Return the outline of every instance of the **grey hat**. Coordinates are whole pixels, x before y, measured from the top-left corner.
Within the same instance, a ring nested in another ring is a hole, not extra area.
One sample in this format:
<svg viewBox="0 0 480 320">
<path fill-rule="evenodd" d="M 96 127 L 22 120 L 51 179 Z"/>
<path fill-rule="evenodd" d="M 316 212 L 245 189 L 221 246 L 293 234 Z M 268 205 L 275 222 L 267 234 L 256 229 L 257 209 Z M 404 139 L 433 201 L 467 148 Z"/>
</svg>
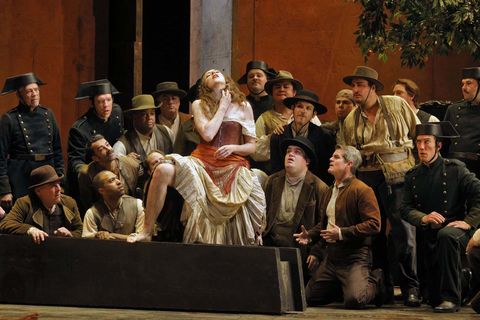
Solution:
<svg viewBox="0 0 480 320">
<path fill-rule="evenodd" d="M 354 104 L 356 104 L 356 101 L 354 100 L 353 91 L 349 89 L 343 89 L 337 93 L 336 99 L 338 99 L 340 97 L 346 98 L 350 100 Z"/>
<path fill-rule="evenodd" d="M 371 82 L 375 84 L 376 86 L 376 91 L 381 91 L 384 89 L 384 85 L 378 80 L 378 73 L 374 69 L 364 66 L 357 66 L 355 69 L 354 73 L 352 76 L 348 76 L 343 78 L 343 82 L 350 86 L 352 85 L 352 81 L 354 78 L 358 78 L 366 80 Z"/>
</svg>

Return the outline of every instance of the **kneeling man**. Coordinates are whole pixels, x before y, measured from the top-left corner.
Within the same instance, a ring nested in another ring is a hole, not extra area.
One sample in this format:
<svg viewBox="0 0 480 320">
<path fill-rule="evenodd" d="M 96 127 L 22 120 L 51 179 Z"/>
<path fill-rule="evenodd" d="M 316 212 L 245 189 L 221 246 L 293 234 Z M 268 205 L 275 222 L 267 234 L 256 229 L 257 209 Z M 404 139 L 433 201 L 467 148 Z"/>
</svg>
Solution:
<svg viewBox="0 0 480 320">
<path fill-rule="evenodd" d="M 464 163 L 454 159 L 445 159 L 439 154 L 442 144 L 438 138 L 457 138 L 458 134 L 449 121 L 443 122 L 421 124 L 416 126 L 416 145 L 421 163 L 407 172 L 405 176 L 405 188 L 403 200 L 400 210 L 403 219 L 420 229 L 424 236 L 424 257 L 426 269 L 428 270 L 427 281 L 428 299 L 435 312 L 444 313 L 456 312 L 460 309 L 461 299 L 461 279 L 462 273 L 461 254 L 465 253 L 466 248 L 474 230 L 480 224 L 480 181 L 466 167 Z M 470 205 L 468 212 L 466 206 L 468 200 Z"/>
<path fill-rule="evenodd" d="M 30 176 L 30 180 L 29 195 L 19 198 L 10 212 L 5 218 L 0 225 L 0 233 L 26 235 L 32 236 L 34 241 L 39 244 L 48 236 L 69 237 L 81 237 L 83 226 L 76 202 L 70 197 L 61 194 L 60 181 L 63 177 L 63 174 L 58 175 L 53 167 L 49 165 L 45 165 L 33 170 Z"/>
<path fill-rule="evenodd" d="M 93 237 L 101 239 L 121 239 L 126 240 L 129 236 L 133 236 L 142 231 L 144 222 L 144 211 L 141 200 L 136 198 L 125 195 L 124 187 L 122 183 L 115 174 L 110 171 L 105 170 L 97 174 L 93 181 L 93 185 L 96 191 L 101 195 L 102 199 L 98 200 L 86 213 L 84 222 L 83 237 Z"/>
<path fill-rule="evenodd" d="M 343 293 L 345 307 L 351 309 L 363 308 L 368 302 L 374 302 L 377 307 L 381 306 L 385 297 L 385 290 L 382 269 L 376 269 L 371 273 L 372 260 L 370 247 L 371 243 L 371 237 L 379 233 L 381 224 L 379 207 L 372 189 L 354 176 L 355 172 L 362 160 L 358 150 L 350 146 L 336 145 L 336 150 L 330 160 L 330 165 L 328 172 L 334 176 L 336 182 L 328 189 L 321 205 L 322 215 L 320 223 L 308 231 L 302 226 L 302 233 L 294 235 L 301 244 L 314 244 L 320 240 L 326 244 L 326 257 L 307 285 L 305 292 L 308 306 L 325 305 L 338 300 Z"/>
</svg>

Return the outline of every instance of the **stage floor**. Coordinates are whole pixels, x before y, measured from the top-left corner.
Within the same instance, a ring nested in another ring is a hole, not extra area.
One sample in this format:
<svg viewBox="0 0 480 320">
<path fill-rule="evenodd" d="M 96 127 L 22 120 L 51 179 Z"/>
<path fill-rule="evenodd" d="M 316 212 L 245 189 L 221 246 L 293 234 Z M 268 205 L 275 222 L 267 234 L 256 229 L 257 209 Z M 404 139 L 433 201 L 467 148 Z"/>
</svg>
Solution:
<svg viewBox="0 0 480 320">
<path fill-rule="evenodd" d="M 389 305 L 379 308 L 369 307 L 362 310 L 344 310 L 340 304 L 333 304 L 325 307 L 309 308 L 304 312 L 289 313 L 284 315 L 229 314 L 221 313 L 189 312 L 159 311 L 123 309 L 84 308 L 72 307 L 41 306 L 25 305 L 0 305 L 0 319 L 13 319 L 21 317 L 28 313 L 39 312 L 39 319 L 126 319 L 173 319 L 177 320 L 198 319 L 223 319 L 227 320 L 258 319 L 265 320 L 288 319 L 382 319 L 390 320 L 403 319 L 413 319 L 417 320 L 432 319 L 480 319 L 480 314 L 475 313 L 470 306 L 464 307 L 458 313 L 452 314 L 437 314 L 428 306 L 423 306 L 419 308 L 407 308 L 398 302 L 394 305 Z"/>
</svg>

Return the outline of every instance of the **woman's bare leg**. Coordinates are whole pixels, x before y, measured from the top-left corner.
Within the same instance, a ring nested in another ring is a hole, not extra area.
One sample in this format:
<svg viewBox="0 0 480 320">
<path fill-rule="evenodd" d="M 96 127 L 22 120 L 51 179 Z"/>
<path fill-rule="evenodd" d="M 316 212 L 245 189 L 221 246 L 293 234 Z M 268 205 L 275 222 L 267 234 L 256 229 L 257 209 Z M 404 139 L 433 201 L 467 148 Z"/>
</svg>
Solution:
<svg viewBox="0 0 480 320">
<path fill-rule="evenodd" d="M 137 236 L 128 238 L 127 241 L 131 243 L 139 241 L 151 241 L 152 234 L 155 222 L 164 205 L 168 186 L 174 186 L 175 178 L 175 165 L 164 163 L 159 165 L 154 172 L 150 183 L 145 210 L 145 217 L 144 228 Z"/>
</svg>

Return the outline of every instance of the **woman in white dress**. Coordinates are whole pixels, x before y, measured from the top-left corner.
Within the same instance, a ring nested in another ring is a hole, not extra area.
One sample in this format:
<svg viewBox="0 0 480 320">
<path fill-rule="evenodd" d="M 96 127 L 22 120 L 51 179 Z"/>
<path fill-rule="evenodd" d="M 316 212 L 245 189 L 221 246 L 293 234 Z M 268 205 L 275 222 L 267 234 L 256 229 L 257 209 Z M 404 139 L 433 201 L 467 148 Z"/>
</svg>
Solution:
<svg viewBox="0 0 480 320">
<path fill-rule="evenodd" d="M 195 127 L 200 136 L 200 143 L 191 156 L 185 157 L 175 154 L 167 155 L 166 159 L 174 163 L 160 163 L 152 174 L 145 206 L 145 223 L 143 231 L 135 237 L 130 238 L 128 242 L 150 241 L 156 219 L 163 207 L 168 185 L 176 188 L 185 201 L 180 219 L 185 227 L 183 241 L 187 243 L 199 243 L 253 245 L 261 241 L 257 236 L 265 229 L 265 196 L 256 175 L 250 170 L 248 161 L 243 157 L 255 153 L 255 129 L 252 108 L 233 80 L 223 75 L 220 71 L 212 69 L 205 72 L 198 88 L 199 99 L 192 104 Z"/>
</svg>

